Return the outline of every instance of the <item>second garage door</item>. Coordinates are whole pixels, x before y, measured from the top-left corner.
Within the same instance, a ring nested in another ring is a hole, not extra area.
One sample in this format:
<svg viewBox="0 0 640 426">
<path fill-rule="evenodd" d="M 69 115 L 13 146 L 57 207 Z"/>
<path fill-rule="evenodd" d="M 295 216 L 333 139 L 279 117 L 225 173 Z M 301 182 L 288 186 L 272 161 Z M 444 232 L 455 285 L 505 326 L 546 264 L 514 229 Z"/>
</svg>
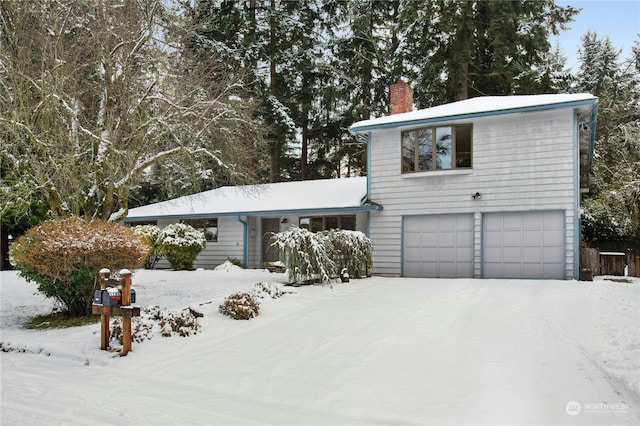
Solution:
<svg viewBox="0 0 640 426">
<path fill-rule="evenodd" d="M 564 233 L 564 215 L 562 211 L 550 211 L 546 212 L 498 213 L 491 213 L 483 215 L 483 277 L 488 278 L 540 278 L 563 279 L 565 266 Z"/>
<path fill-rule="evenodd" d="M 467 277 L 473 277 L 473 239 L 474 231 L 473 216 L 469 214 L 456 214 L 454 215 L 438 215 L 408 216 L 404 218 L 403 245 L 403 275 L 407 277 L 442 277 L 446 278 Z"/>
</svg>

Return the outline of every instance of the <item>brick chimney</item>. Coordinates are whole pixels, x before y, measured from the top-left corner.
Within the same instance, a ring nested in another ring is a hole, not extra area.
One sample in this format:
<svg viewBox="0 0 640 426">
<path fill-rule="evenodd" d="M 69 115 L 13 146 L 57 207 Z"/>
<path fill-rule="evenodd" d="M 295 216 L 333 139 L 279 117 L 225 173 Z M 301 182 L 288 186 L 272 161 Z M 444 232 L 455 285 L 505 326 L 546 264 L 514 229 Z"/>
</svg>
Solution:
<svg viewBox="0 0 640 426">
<path fill-rule="evenodd" d="M 399 79 L 398 82 L 390 86 L 390 115 L 413 111 L 413 89 L 405 82 Z"/>
</svg>

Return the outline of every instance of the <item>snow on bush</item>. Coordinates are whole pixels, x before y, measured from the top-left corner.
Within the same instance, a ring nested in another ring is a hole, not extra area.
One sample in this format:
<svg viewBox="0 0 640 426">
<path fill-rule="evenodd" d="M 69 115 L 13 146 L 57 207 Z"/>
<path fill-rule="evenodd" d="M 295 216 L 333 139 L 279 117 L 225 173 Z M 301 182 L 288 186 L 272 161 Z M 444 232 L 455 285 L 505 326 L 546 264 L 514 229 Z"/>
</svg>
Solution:
<svg viewBox="0 0 640 426">
<path fill-rule="evenodd" d="M 176 270 L 191 270 L 198 255 L 206 246 L 206 239 L 204 233 L 194 228 L 190 225 L 182 223 L 173 223 L 162 229 L 158 238 L 158 247 L 160 251 L 167 259 L 170 263 L 172 268 Z"/>
<path fill-rule="evenodd" d="M 258 282 L 254 287 L 252 293 L 255 297 L 264 298 L 267 296 L 272 299 L 276 299 L 281 297 L 286 294 L 293 294 L 293 292 L 284 290 L 283 291 L 282 284 L 276 283 L 268 283 Z"/>
<path fill-rule="evenodd" d="M 144 237 L 151 248 L 151 251 L 144 264 L 144 269 L 153 269 L 162 256 L 158 246 L 158 239 L 162 230 L 156 225 L 139 225 L 132 228 L 136 234 L 140 235 Z"/>
<path fill-rule="evenodd" d="M 259 304 L 251 294 L 247 293 L 235 293 L 226 298 L 224 302 L 219 307 L 219 312 L 232 318 L 238 320 L 247 320 L 257 316 L 259 313 Z"/>
<path fill-rule="evenodd" d="M 289 279 L 294 284 L 316 279 L 323 283 L 329 283 L 336 274 L 336 266 L 333 260 L 333 251 L 331 241 L 325 233 L 314 233 L 308 230 L 293 226 L 289 230 L 274 235 L 274 240 L 272 244 L 279 252 L 286 265 Z"/>
<path fill-rule="evenodd" d="M 347 267 L 350 276 L 359 277 L 365 274 L 371 264 L 372 242 L 362 232 L 342 230 L 334 230 L 316 233 L 302 228 L 292 227 L 287 231 L 275 234 L 273 245 L 279 252 L 286 265 L 289 279 L 292 283 L 298 283 L 317 280 L 323 283 L 330 283 L 343 267 Z"/>
<path fill-rule="evenodd" d="M 132 338 L 134 342 L 141 343 L 145 340 L 149 340 L 153 338 L 154 334 L 159 334 L 164 337 L 170 337 L 177 334 L 182 337 L 187 337 L 200 331 L 201 327 L 196 317 L 188 311 L 172 311 L 155 306 L 150 306 L 145 308 L 141 312 L 141 316 L 132 318 Z M 115 318 L 111 324 L 110 339 L 111 344 L 115 345 L 117 344 L 122 345 L 122 324 L 120 318 Z"/>
<path fill-rule="evenodd" d="M 338 272 L 346 267 L 350 277 L 356 278 L 367 276 L 372 260 L 373 245 L 372 240 L 365 236 L 362 232 L 345 230 L 332 230 L 327 232 L 333 247 L 333 249 L 336 254 Z"/>
<path fill-rule="evenodd" d="M 29 230 L 12 244 L 11 253 L 21 276 L 38 284 L 38 290 L 48 297 L 55 298 L 72 315 L 90 315 L 93 291 L 96 287 L 98 270 L 106 267 L 112 270 L 129 269 L 136 269 L 142 266 L 150 251 L 150 247 L 142 236 L 135 234 L 131 228 L 115 223 L 97 219 L 91 220 L 72 216 L 68 217 L 51 219 Z"/>
<path fill-rule="evenodd" d="M 228 258 L 225 262 L 215 267 L 214 270 L 219 271 L 224 271 L 229 272 L 243 269 L 235 263 L 234 263 L 232 259 Z"/>
</svg>

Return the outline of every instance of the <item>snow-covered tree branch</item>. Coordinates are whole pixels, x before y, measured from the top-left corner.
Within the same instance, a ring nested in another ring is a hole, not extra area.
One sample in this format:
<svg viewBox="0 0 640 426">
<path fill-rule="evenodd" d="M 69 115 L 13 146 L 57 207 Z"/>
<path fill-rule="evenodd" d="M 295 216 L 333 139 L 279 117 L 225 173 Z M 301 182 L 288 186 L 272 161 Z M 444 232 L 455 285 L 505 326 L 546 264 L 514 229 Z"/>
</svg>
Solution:
<svg viewBox="0 0 640 426">
<path fill-rule="evenodd" d="M 22 204 L 26 209 L 32 199 L 44 200 L 53 214 L 71 214 L 114 219 L 127 210 L 130 191 L 146 178 L 148 169 L 172 162 L 169 169 L 214 178 L 221 173 L 225 179 L 242 176 L 243 150 L 236 148 L 258 134 L 253 126 L 251 102 L 232 102 L 227 100 L 232 94 L 241 99 L 242 87 L 230 76 L 216 73 L 204 74 L 185 55 L 175 48 L 188 37 L 190 29 L 166 0 L 92 0 L 85 2 L 52 1 L 46 2 L 2 2 L 0 14 L 0 132 L 2 136 L 0 210 Z M 174 47 L 167 48 L 169 39 Z"/>
</svg>

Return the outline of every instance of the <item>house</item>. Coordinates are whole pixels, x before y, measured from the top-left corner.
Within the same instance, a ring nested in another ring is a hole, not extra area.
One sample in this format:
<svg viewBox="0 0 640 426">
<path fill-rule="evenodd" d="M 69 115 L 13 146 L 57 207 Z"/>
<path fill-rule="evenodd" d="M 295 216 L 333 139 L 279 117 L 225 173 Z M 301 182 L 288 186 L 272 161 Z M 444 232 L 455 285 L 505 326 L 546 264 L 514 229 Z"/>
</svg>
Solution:
<svg viewBox="0 0 640 426">
<path fill-rule="evenodd" d="M 125 220 L 133 224 L 155 222 L 161 227 L 173 221 L 185 221 L 205 231 L 208 241 L 207 248 L 197 259 L 195 267 L 213 268 L 230 257 L 241 259 L 247 268 L 263 267 L 279 258 L 270 245 L 270 235 L 296 225 L 316 231 L 334 228 L 358 230 L 368 235 L 374 242 L 372 273 L 380 275 L 413 277 L 534 278 L 578 279 L 580 268 L 580 210 L 581 194 L 588 191 L 587 173 L 592 160 L 598 99 L 589 94 L 533 95 L 474 98 L 413 112 L 413 93 L 407 84 L 399 82 L 391 87 L 391 115 L 353 123 L 349 130 L 358 140 L 367 144 L 367 177 L 227 187 L 133 209 Z"/>
<path fill-rule="evenodd" d="M 205 232 L 207 245 L 194 264 L 195 268 L 213 268 L 223 263 L 228 257 L 242 260 L 245 267 L 250 268 L 264 267 L 279 259 L 278 253 L 271 246 L 270 236 L 295 225 L 315 231 L 336 228 L 361 231 L 366 233 L 369 213 L 381 207 L 368 201 L 366 178 L 362 177 L 349 178 L 223 187 L 201 193 L 131 209 L 124 221 L 132 225 L 153 223 L 161 227 L 176 221 L 185 222 Z M 169 267 L 168 262 L 163 261 L 157 267 Z"/>
<path fill-rule="evenodd" d="M 402 81 L 391 87 L 391 115 L 357 122 L 349 130 L 368 147 L 368 198 L 384 208 L 369 213 L 368 235 L 374 242 L 373 273 L 394 276 L 417 277 L 536 278 L 579 279 L 580 218 L 581 194 L 588 191 L 586 175 L 592 159 L 598 98 L 588 94 L 536 95 L 474 98 L 426 109 L 413 111 L 412 89 Z"/>
</svg>

